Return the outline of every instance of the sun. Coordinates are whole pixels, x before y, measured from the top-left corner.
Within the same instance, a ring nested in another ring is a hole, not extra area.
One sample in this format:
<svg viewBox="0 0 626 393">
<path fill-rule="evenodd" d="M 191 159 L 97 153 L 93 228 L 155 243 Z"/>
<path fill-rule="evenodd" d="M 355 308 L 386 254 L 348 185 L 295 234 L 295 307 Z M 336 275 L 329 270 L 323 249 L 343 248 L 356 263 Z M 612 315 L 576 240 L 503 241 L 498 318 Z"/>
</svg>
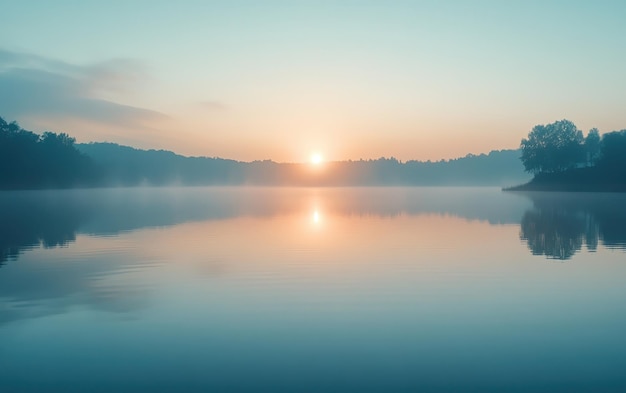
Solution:
<svg viewBox="0 0 626 393">
<path fill-rule="evenodd" d="M 323 159 L 321 155 L 318 153 L 313 153 L 310 158 L 310 160 L 313 165 L 317 165 L 321 164 Z"/>
</svg>

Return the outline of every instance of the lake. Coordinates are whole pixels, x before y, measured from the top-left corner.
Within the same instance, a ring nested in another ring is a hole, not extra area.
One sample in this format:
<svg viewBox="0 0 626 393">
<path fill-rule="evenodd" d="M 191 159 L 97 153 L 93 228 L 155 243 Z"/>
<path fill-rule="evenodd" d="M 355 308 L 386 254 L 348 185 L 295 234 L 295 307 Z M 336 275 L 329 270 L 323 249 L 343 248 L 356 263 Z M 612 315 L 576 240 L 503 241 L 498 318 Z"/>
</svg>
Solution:
<svg viewBox="0 0 626 393">
<path fill-rule="evenodd" d="M 129 189 L 0 192 L 0 392 L 590 392 L 626 392 L 626 194 L 508 193 L 492 188 L 139 188 Z"/>
</svg>

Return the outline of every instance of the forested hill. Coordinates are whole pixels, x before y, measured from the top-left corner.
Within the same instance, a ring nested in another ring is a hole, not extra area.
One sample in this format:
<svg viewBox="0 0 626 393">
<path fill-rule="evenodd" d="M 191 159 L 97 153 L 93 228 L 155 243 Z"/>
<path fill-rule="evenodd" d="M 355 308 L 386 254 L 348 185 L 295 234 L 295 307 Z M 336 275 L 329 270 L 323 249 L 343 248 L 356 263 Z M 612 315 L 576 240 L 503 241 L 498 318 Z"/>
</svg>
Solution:
<svg viewBox="0 0 626 393">
<path fill-rule="evenodd" d="M 408 185 L 457 185 L 461 186 L 478 185 L 515 185 L 526 181 L 531 177 L 525 173 L 519 158 L 520 154 L 518 150 L 493 151 L 488 154 L 472 155 L 457 159 L 434 162 L 409 161 L 401 162 L 393 158 L 381 158 L 374 160 L 328 162 L 314 168 L 309 163 L 277 163 L 270 161 L 241 162 L 218 158 L 186 157 L 162 150 L 141 150 L 110 143 L 77 144 L 79 150 L 93 159 L 98 166 L 106 169 L 104 181 L 108 185 L 166 185 L 170 184 L 189 185 L 208 185 L 213 184 L 238 185 L 345 186 Z"/>
<path fill-rule="evenodd" d="M 79 150 L 93 160 L 97 166 L 103 169 L 102 184 L 109 186 L 164 185 L 210 185 L 214 184 L 235 185 L 243 183 L 245 179 L 244 174 L 245 163 L 220 158 L 190 157 L 181 156 L 170 151 L 160 150 L 143 150 L 111 143 L 90 143 L 76 145 Z"/>
<path fill-rule="evenodd" d="M 0 117 L 0 189 L 27 189 L 116 186 L 217 185 L 335 186 L 361 186 L 440 185 L 463 186 L 479 185 L 508 186 L 523 183 L 529 179 L 519 159 L 521 153 L 517 150 L 492 151 L 488 154 L 472 155 L 457 159 L 434 162 L 409 161 L 401 162 L 393 158 L 382 158 L 371 160 L 329 162 L 316 166 L 306 163 L 277 163 L 270 161 L 241 162 L 222 158 L 185 157 L 169 151 L 142 150 L 110 143 L 76 144 L 74 138 L 64 133 L 45 132 L 41 135 L 22 129 L 16 122 L 8 123 Z"/>
</svg>

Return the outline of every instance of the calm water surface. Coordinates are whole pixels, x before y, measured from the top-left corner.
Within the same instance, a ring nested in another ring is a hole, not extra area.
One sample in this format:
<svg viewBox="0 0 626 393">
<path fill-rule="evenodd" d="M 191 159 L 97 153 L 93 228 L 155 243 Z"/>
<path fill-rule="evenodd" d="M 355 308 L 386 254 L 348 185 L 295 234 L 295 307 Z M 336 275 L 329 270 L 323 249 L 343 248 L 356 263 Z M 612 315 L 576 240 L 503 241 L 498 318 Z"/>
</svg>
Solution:
<svg viewBox="0 0 626 393">
<path fill-rule="evenodd" d="M 185 188 L 0 192 L 0 392 L 507 392 L 626 392 L 626 196 L 617 194 L 533 194 L 503 193 L 496 189 L 446 188 L 271 189 L 255 188 Z"/>
</svg>

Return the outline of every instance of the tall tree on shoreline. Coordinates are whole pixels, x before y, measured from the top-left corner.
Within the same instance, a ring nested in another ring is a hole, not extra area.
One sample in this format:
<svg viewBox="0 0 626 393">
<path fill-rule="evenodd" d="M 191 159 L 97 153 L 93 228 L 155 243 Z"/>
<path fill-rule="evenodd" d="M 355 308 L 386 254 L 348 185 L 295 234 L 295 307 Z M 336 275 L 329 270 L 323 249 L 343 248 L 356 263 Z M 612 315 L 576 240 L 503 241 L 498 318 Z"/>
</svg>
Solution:
<svg viewBox="0 0 626 393">
<path fill-rule="evenodd" d="M 601 138 L 599 134 L 599 130 L 596 128 L 592 128 L 589 132 L 585 139 L 584 143 L 587 165 L 588 166 L 594 166 L 597 162 L 600 156 L 601 144 Z"/>
<path fill-rule="evenodd" d="M 626 130 L 622 130 L 620 131 L 614 131 L 603 135 L 601 142 L 601 149 L 600 156 L 598 160 L 598 165 L 602 167 L 603 169 L 622 174 L 626 174 Z"/>
</svg>

